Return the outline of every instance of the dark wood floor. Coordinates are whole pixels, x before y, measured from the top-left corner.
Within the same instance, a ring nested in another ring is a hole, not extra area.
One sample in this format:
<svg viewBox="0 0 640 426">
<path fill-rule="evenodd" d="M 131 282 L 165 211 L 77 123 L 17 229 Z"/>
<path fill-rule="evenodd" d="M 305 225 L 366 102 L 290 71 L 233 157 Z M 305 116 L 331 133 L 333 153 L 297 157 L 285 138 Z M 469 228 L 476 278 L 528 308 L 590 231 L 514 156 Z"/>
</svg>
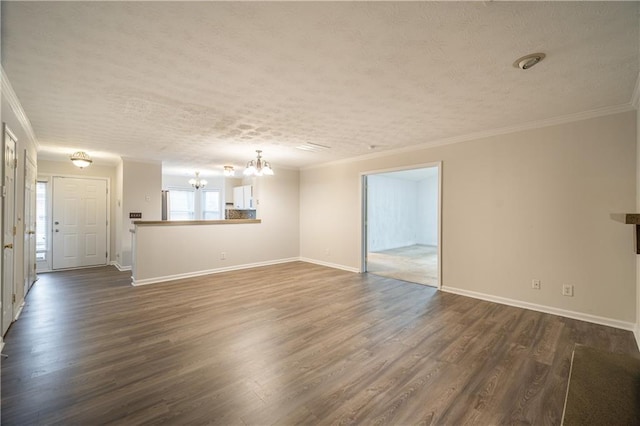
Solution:
<svg viewBox="0 0 640 426">
<path fill-rule="evenodd" d="M 631 332 L 438 292 L 432 288 L 371 275 L 361 275 L 299 262 L 134 288 L 129 285 L 130 275 L 110 267 L 44 274 L 31 290 L 21 318 L 12 326 L 5 340 L 8 359 L 2 362 L 2 424 L 203 424 L 325 424 L 334 423 L 383 424 L 560 424 L 572 349 L 575 342 L 622 353 L 638 353 Z"/>
</svg>

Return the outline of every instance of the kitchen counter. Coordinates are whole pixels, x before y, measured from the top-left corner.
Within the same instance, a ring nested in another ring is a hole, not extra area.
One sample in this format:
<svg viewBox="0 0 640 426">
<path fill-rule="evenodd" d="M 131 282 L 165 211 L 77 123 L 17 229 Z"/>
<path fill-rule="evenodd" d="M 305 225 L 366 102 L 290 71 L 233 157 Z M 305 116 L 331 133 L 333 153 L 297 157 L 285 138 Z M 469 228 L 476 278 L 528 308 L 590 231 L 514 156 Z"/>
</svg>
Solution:
<svg viewBox="0 0 640 426">
<path fill-rule="evenodd" d="M 202 225 L 227 225 L 240 224 L 261 223 L 261 219 L 226 219 L 222 220 L 185 220 L 177 221 L 179 220 L 171 221 L 173 220 L 157 221 L 134 221 L 133 224 L 137 226 L 169 226 Z"/>
</svg>

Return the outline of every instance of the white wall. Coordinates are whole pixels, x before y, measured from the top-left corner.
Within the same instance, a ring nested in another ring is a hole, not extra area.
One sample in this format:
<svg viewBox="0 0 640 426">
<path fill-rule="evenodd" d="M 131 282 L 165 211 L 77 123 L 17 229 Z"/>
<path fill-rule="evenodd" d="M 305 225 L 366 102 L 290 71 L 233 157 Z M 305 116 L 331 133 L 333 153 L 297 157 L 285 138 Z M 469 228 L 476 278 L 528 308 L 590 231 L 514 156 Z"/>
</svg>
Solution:
<svg viewBox="0 0 640 426">
<path fill-rule="evenodd" d="M 620 321 L 632 325 L 636 318 L 635 258 L 632 233 L 628 226 L 611 220 L 610 213 L 635 210 L 636 152 L 636 112 L 628 112 L 486 138 L 473 141 L 301 170 L 301 232 L 300 249 L 302 258 L 359 270 L 361 251 L 360 173 L 371 171 L 442 161 L 442 203 L 442 274 L 443 286 L 552 308 Z M 574 284 L 575 297 L 561 297 L 561 284 Z M 542 280 L 542 290 L 531 290 L 532 278 Z"/>
<path fill-rule="evenodd" d="M 131 238 L 128 232 L 124 236 L 124 223 L 123 196 L 124 188 L 123 183 L 124 175 L 123 168 L 124 168 L 122 159 L 120 159 L 116 169 L 114 187 L 114 193 L 116 198 L 114 206 L 115 210 L 115 230 L 116 228 L 115 237 L 115 252 L 113 262 L 118 269 L 126 269 L 130 268 L 130 264 L 126 268 L 123 264 L 122 254 L 123 236 L 129 239 Z"/>
<path fill-rule="evenodd" d="M 418 229 L 417 244 L 438 246 L 438 203 L 439 197 L 438 176 L 436 174 L 418 182 Z"/>
<path fill-rule="evenodd" d="M 237 186 L 242 186 L 243 182 L 242 178 L 225 178 L 225 205 L 228 203 L 232 204 L 228 207 L 233 207 L 234 200 L 233 197 L 233 188 Z"/>
<path fill-rule="evenodd" d="M 120 266 L 124 268 L 131 267 L 131 235 L 129 230 L 133 228 L 132 222 L 140 219 L 129 219 L 129 212 L 142 212 L 142 220 L 161 220 L 162 163 L 143 162 L 127 159 L 122 159 L 122 223 L 119 231 L 121 246 L 117 249 L 121 259 Z"/>
<path fill-rule="evenodd" d="M 371 175 L 367 177 L 368 195 L 367 201 L 368 211 L 368 230 L 367 239 L 369 251 L 379 251 L 408 246 L 416 244 L 418 236 L 418 224 L 419 220 L 418 211 L 418 182 L 409 180 L 396 178 L 380 175 Z"/>
<path fill-rule="evenodd" d="M 275 258 L 294 256 L 299 256 L 300 215 L 299 208 L 300 193 L 299 178 L 299 170 L 274 169 L 275 175 L 244 179 L 242 185 L 253 185 L 254 202 L 257 218 L 262 220 L 262 225 L 259 229 L 260 240 L 265 244 L 262 249 L 274 251 Z M 281 254 L 277 254 L 281 243 L 284 249 Z"/>
<path fill-rule="evenodd" d="M 438 246 L 438 204 L 439 194 L 437 167 L 374 174 L 367 176 L 368 182 L 368 229 L 367 242 L 369 251 L 378 251 L 420 244 Z M 419 171 L 423 175 L 422 179 L 415 174 Z"/>
</svg>

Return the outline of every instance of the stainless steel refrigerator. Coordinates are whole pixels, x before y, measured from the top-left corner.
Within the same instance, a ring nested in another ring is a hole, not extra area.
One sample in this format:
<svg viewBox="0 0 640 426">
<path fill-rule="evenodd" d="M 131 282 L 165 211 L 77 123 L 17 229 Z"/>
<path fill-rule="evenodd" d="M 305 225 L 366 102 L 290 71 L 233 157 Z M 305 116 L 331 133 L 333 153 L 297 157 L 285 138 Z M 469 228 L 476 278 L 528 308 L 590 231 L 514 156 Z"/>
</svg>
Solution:
<svg viewBox="0 0 640 426">
<path fill-rule="evenodd" d="M 162 197 L 161 195 L 162 203 L 162 210 L 161 219 L 164 220 L 168 220 L 169 218 L 169 213 L 170 209 L 169 202 L 170 204 L 169 191 L 167 190 L 162 190 Z"/>
</svg>

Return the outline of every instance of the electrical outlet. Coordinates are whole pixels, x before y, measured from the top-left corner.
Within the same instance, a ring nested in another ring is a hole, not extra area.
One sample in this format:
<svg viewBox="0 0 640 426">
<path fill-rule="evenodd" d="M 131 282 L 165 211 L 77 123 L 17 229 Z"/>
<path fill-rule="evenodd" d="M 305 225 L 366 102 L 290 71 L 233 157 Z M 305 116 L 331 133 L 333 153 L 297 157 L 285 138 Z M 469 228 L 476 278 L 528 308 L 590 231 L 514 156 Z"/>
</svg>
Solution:
<svg viewBox="0 0 640 426">
<path fill-rule="evenodd" d="M 568 296 L 572 297 L 573 295 L 573 285 L 565 284 L 562 287 L 562 295 L 564 296 Z"/>
<path fill-rule="evenodd" d="M 536 279 L 533 279 L 532 282 L 532 289 L 534 289 L 539 290 L 541 287 L 541 281 Z"/>
<path fill-rule="evenodd" d="M 226 252 L 221 252 L 220 259 L 222 260 L 226 260 Z"/>
<path fill-rule="evenodd" d="M 326 256 L 330 256 L 330 249 L 326 248 L 328 249 L 325 249 L 325 254 Z"/>
</svg>

